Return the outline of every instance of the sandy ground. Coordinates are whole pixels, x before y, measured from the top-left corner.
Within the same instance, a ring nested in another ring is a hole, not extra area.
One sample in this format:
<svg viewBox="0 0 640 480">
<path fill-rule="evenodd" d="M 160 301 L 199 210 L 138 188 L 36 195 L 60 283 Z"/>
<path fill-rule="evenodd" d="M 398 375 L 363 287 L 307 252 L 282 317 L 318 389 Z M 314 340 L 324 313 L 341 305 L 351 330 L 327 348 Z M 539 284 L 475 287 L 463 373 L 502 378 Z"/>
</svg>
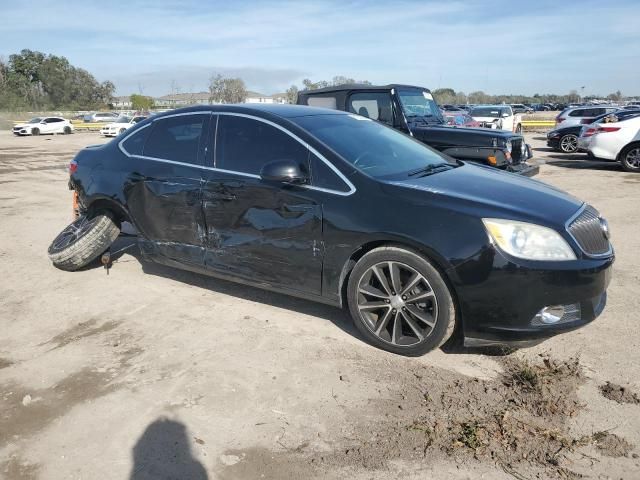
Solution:
<svg viewBox="0 0 640 480">
<path fill-rule="evenodd" d="M 70 220 L 70 201 L 65 166 L 81 146 L 105 141 L 90 133 L 51 137 L 17 138 L 0 132 L 0 475 L 7 479 L 108 479 L 391 478 L 501 479 L 506 478 L 640 478 L 640 356 L 639 311 L 640 226 L 638 219 L 640 176 L 625 173 L 613 164 L 603 164 L 547 151 L 541 134 L 527 134 L 537 159 L 545 161 L 538 179 L 566 190 L 596 206 L 610 221 L 617 258 L 607 309 L 597 321 L 578 331 L 551 339 L 534 348 L 502 356 L 487 351 L 439 350 L 418 359 L 401 358 L 370 347 L 357 336 L 346 313 L 337 309 L 142 262 L 133 249 L 127 250 L 108 273 L 100 266 L 72 274 L 53 269 L 45 253 L 51 240 Z M 534 371 L 533 383 L 522 366 L 538 366 L 545 360 L 549 368 Z M 527 428 L 508 433 L 514 414 Z M 513 367 L 524 373 L 512 377 Z"/>
</svg>

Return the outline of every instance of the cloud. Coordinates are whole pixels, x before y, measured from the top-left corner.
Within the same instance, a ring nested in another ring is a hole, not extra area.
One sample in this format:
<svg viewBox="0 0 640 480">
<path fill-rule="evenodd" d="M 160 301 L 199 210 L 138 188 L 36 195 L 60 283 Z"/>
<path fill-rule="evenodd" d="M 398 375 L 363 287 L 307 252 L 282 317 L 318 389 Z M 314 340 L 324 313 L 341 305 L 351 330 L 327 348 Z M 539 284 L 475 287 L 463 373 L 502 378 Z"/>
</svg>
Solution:
<svg viewBox="0 0 640 480">
<path fill-rule="evenodd" d="M 204 90 L 213 71 L 243 77 L 251 89 L 272 93 L 300 81 L 303 76 L 324 80 L 338 74 L 379 83 L 397 82 L 418 84 L 433 88 L 448 86 L 461 91 L 485 90 L 490 93 L 562 93 L 585 84 L 587 92 L 607 93 L 619 89 L 626 93 L 638 93 L 640 34 L 636 21 L 640 14 L 640 3 L 634 0 L 583 0 L 578 10 L 572 4 L 541 0 L 534 2 L 495 0 L 490 2 L 436 1 L 329 0 L 313 2 L 266 1 L 254 2 L 225 2 L 133 0 L 121 3 L 111 0 L 109 9 L 98 3 L 75 0 L 61 2 L 51 0 L 39 2 L 38 8 L 26 9 L 12 2 L 4 6 L 0 22 L 0 54 L 8 54 L 26 47 L 67 56 L 73 63 L 88 69 L 101 79 L 114 79 L 121 94 L 137 90 L 140 82 L 150 94 L 166 93 L 173 79 L 184 89 Z"/>
</svg>

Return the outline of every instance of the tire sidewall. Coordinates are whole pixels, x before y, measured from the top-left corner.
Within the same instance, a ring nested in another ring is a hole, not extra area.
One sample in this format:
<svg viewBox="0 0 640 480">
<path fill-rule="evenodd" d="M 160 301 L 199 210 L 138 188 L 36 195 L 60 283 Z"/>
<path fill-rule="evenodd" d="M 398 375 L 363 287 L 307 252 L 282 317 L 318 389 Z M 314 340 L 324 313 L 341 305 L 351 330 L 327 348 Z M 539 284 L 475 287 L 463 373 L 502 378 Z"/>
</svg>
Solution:
<svg viewBox="0 0 640 480">
<path fill-rule="evenodd" d="M 378 348 L 398 354 L 408 356 L 419 356 L 437 348 L 447 341 L 453 333 L 455 322 L 455 310 L 451 294 L 447 285 L 438 270 L 423 256 L 411 250 L 402 247 L 388 246 L 374 249 L 361 258 L 350 273 L 347 290 L 347 297 L 349 310 L 355 325 L 366 340 Z M 416 345 L 407 347 L 400 347 L 384 341 L 379 338 L 369 329 L 361 318 L 357 305 L 358 285 L 363 274 L 372 266 L 385 261 L 394 261 L 406 264 L 415 269 L 427 279 L 436 296 L 438 311 L 435 328 L 424 341 Z"/>
<path fill-rule="evenodd" d="M 37 128 L 33 128 L 31 131 L 32 136 L 38 136 L 40 134 L 40 130 Z"/>
</svg>

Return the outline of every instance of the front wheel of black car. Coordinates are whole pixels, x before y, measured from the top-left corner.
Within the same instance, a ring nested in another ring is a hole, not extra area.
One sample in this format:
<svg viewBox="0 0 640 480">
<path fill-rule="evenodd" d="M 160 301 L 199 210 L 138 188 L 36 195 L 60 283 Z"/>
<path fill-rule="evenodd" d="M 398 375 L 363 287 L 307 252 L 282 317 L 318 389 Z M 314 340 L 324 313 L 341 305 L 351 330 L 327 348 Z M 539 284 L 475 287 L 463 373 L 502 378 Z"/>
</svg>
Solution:
<svg viewBox="0 0 640 480">
<path fill-rule="evenodd" d="M 560 138 L 559 144 L 561 152 L 568 153 L 575 153 L 578 148 L 578 139 L 576 135 L 572 134 L 566 134 Z"/>
<path fill-rule="evenodd" d="M 622 151 L 620 155 L 620 159 L 623 169 L 628 172 L 632 172 L 636 173 L 640 172 L 640 144 L 635 144 L 627 147 Z"/>
<path fill-rule="evenodd" d="M 422 355 L 442 345 L 452 336 L 455 324 L 455 310 L 449 289 L 438 271 L 421 255 L 399 247 L 387 246 L 374 249 L 363 256 L 358 262 L 350 274 L 347 293 L 350 312 L 357 328 L 370 343 L 385 350 L 402 355 L 413 356 Z"/>
<path fill-rule="evenodd" d="M 53 241 L 48 250 L 49 258 L 56 267 L 68 271 L 74 271 L 84 267 L 108 249 L 117 238 L 120 232 L 120 228 L 114 221 L 109 212 L 100 212 L 92 216 L 83 215 L 79 217 L 62 231 Z"/>
</svg>

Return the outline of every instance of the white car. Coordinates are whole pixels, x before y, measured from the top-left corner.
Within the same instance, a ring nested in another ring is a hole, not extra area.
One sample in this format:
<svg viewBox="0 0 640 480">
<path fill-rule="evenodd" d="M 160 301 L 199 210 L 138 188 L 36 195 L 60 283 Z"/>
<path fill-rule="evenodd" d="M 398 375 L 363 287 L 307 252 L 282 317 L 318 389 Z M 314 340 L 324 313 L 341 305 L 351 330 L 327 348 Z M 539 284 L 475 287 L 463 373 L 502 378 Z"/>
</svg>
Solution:
<svg viewBox="0 0 640 480">
<path fill-rule="evenodd" d="M 114 137 L 123 133 L 128 129 L 137 123 L 143 120 L 148 117 L 142 116 L 136 116 L 132 117 L 124 116 L 120 116 L 115 122 L 107 124 L 100 130 L 100 134 L 106 137 Z"/>
<path fill-rule="evenodd" d="M 596 132 L 599 125 L 604 123 L 609 124 L 616 123 L 636 116 L 640 116 L 640 109 L 633 110 L 629 109 L 619 110 L 613 113 L 606 114 L 596 118 L 591 124 L 586 125 L 581 128 L 579 136 L 577 140 L 577 149 L 583 151 L 588 151 L 589 146 L 595 132 Z"/>
<path fill-rule="evenodd" d="M 65 134 L 71 134 L 74 130 L 74 126 L 70 121 L 60 117 L 36 117 L 25 123 L 18 124 L 13 127 L 13 131 L 14 135 L 19 136 L 29 135 L 52 134 L 60 133 Z"/>
<path fill-rule="evenodd" d="M 474 107 L 469 111 L 469 115 L 475 120 L 480 123 L 481 127 L 510 131 L 516 133 L 522 133 L 522 116 L 516 113 L 515 115 L 510 105 L 484 105 Z"/>
<path fill-rule="evenodd" d="M 88 114 L 84 116 L 84 123 L 92 123 L 111 122 L 115 121 L 119 116 L 119 114 L 114 112 L 97 112 L 92 114 Z"/>
<path fill-rule="evenodd" d="M 592 134 L 587 150 L 589 154 L 595 158 L 620 162 L 625 170 L 631 172 L 640 172 L 640 117 L 635 116 L 615 123 L 603 123 L 595 125 L 595 130 Z"/>
</svg>

